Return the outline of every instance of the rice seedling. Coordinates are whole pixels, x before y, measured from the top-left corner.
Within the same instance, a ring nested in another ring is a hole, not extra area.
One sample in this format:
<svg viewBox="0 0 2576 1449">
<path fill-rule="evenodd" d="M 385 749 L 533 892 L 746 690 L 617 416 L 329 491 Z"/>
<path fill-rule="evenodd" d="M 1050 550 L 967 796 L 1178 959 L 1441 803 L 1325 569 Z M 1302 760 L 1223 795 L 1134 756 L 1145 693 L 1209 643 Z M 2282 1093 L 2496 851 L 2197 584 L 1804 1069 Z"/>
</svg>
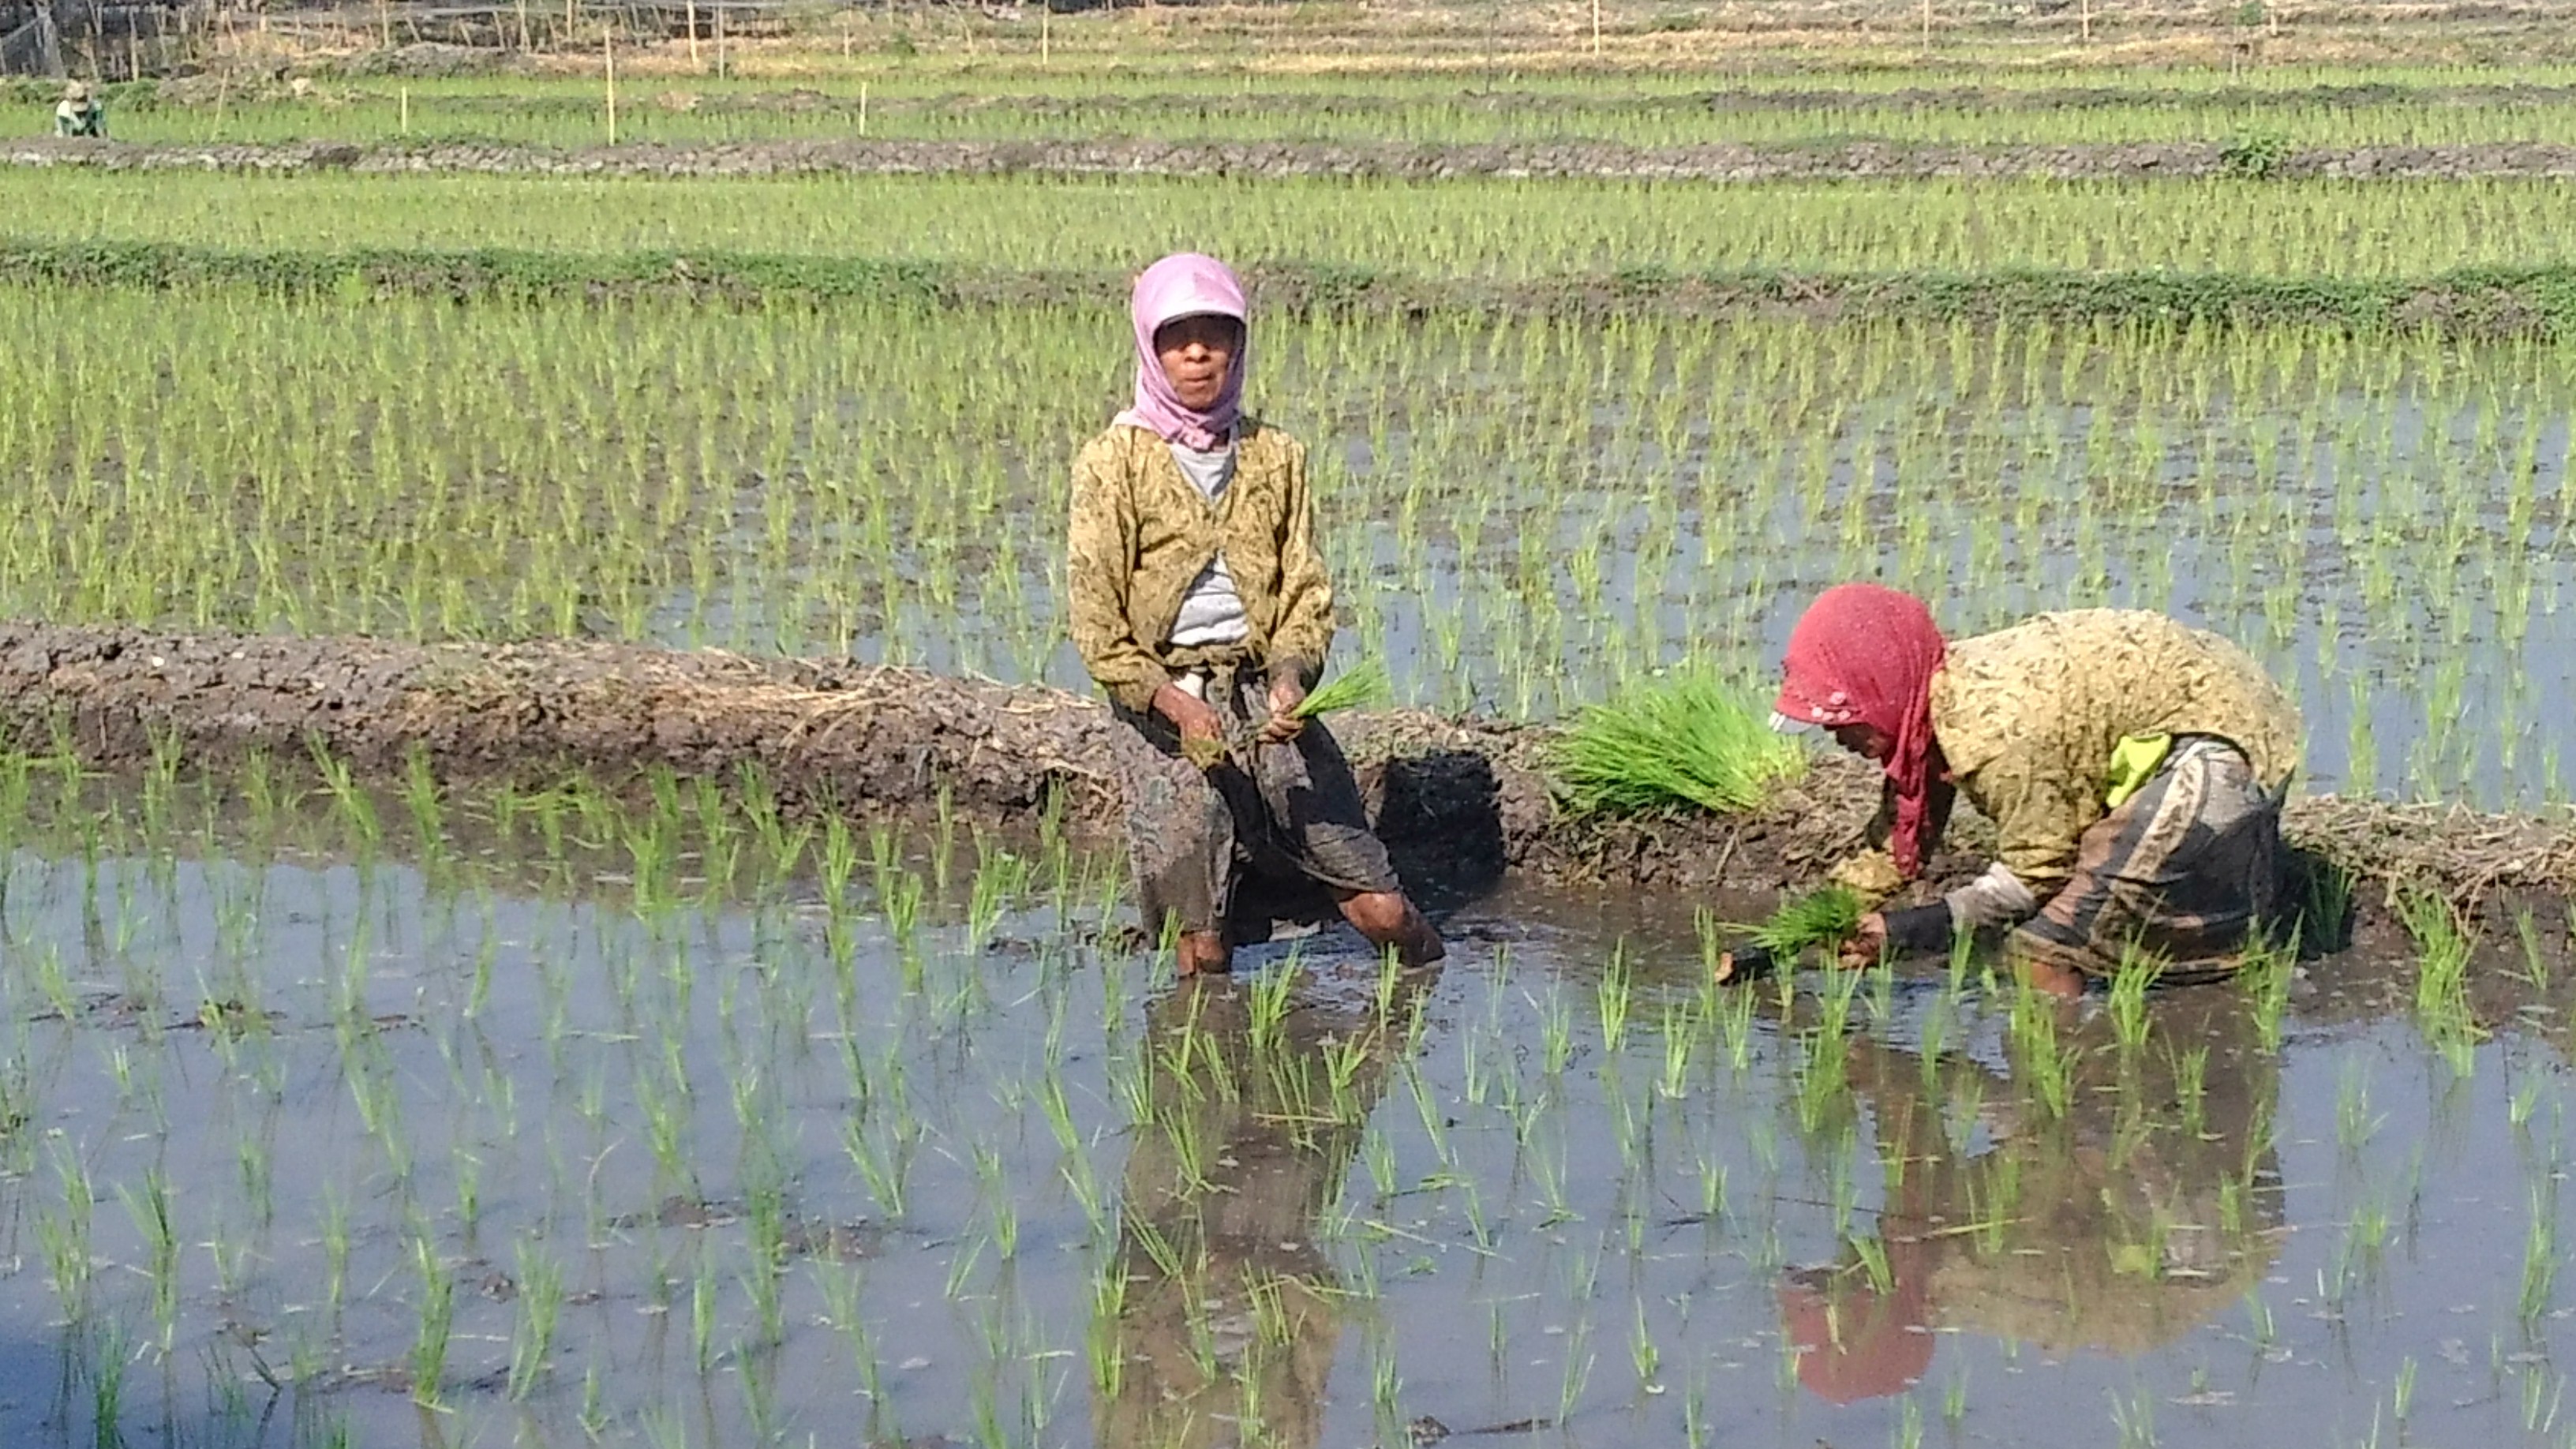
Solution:
<svg viewBox="0 0 2576 1449">
<path fill-rule="evenodd" d="M 2467 997 L 2466 975 L 2474 943 L 2451 904 L 2434 895 L 2410 894 L 2400 896 L 2396 911 L 2421 952 L 2415 999 L 2417 1020 L 2459 1077 L 2466 1077 L 2474 1065 L 2474 1043 L 2485 1034 L 2476 1022 Z"/>
<path fill-rule="evenodd" d="M 2117 1040 L 2123 1048 L 2134 1050 L 2144 1043 L 2150 1024 L 2147 1011 L 2147 993 L 2163 973 L 2164 963 L 2148 955 L 2132 950 L 2124 953 L 2113 976 L 2108 998 L 2108 1009 Z"/>
<path fill-rule="evenodd" d="M 1813 946 L 1836 947 L 1856 930 L 1863 913 L 1862 897 L 1842 886 L 1828 886 L 1784 902 L 1768 919 L 1745 928 L 1753 945 L 1776 960 L 1793 960 Z"/>
<path fill-rule="evenodd" d="M 1381 704 L 1393 696 L 1393 680 L 1383 659 L 1371 656 L 1325 680 L 1290 712 L 1297 719 L 1311 719 L 1327 713 Z"/>
<path fill-rule="evenodd" d="M 415 1307 L 416 1325 L 409 1361 L 413 1399 L 433 1410 L 443 1402 L 445 1366 L 452 1339 L 454 1278 L 426 1236 L 414 1236 L 411 1246 L 420 1297 Z"/>
<path fill-rule="evenodd" d="M 2554 1290 L 2558 1265 L 2556 1250 L 2557 1203 L 2554 1179 L 2545 1186 L 2534 1186 L 2529 1193 L 2529 1223 L 2517 1299 L 2518 1318 L 2527 1326 L 2536 1324 L 2547 1309 Z"/>
<path fill-rule="evenodd" d="M 1611 701 L 1582 710 L 1554 748 L 1553 771 L 1575 809 L 1589 813 L 1647 813 L 1691 807 L 1716 811 L 1741 811 L 1760 804 L 1774 783 L 1797 776 L 1805 762 L 1795 745 L 1770 731 L 1759 714 L 1714 676 L 1689 673 L 1630 685 Z"/>
</svg>

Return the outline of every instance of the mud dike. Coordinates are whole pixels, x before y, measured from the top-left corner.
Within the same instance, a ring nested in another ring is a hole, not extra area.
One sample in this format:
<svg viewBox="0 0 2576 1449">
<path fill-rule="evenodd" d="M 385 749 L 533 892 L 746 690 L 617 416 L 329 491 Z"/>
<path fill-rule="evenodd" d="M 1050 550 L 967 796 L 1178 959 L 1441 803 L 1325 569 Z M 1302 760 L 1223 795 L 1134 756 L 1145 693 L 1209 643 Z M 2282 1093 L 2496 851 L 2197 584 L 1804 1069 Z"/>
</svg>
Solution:
<svg viewBox="0 0 2576 1449">
<path fill-rule="evenodd" d="M 1970 147 L 1866 142 L 1826 146 L 1766 147 L 1726 144 L 1647 148 L 1591 143 L 1421 145 L 1309 142 L 1007 141 L 783 141 L 694 146 L 640 145 L 571 149 L 481 144 L 400 145 L 352 143 L 142 145 L 35 138 L 0 147 L 0 165 L 89 167 L 120 171 L 207 170 L 263 173 L 498 174 L 696 178 L 830 175 L 1119 176 L 1459 180 L 1601 180 L 1751 183 L 1809 179 L 1910 180 L 1949 178 L 2080 180 L 2218 177 L 2240 165 L 2219 142 Z M 2271 177 L 2395 180 L 2576 177 L 2576 147 L 2537 143 L 2304 149 L 2263 160 Z"/>
<path fill-rule="evenodd" d="M 397 781 L 419 755 L 449 784 L 549 784 L 578 773 L 612 784 L 658 769 L 730 783 L 756 768 L 783 804 L 804 812 L 905 813 L 945 800 L 965 818 L 999 826 L 1025 823 L 1057 801 L 1078 830 L 1106 839 L 1120 814 L 1113 761 L 1135 742 L 1097 701 L 1060 690 L 955 679 L 908 669 L 580 642 L 417 645 L 367 639 L 158 634 L 134 629 L 0 623 L 0 721 L 17 747 L 42 752 L 68 747 L 93 766 L 133 769 L 174 747 L 191 767 L 219 771 L 260 753 L 286 759 L 324 750 L 374 780 Z M 1573 818 L 1558 808 L 1542 767 L 1553 733 L 1541 727 L 1393 712 L 1336 717 L 1333 727 L 1359 765 L 1371 809 L 1409 878 L 1448 891 L 1475 891 L 1516 870 L 1558 883 L 1788 889 L 1810 884 L 1856 840 L 1877 801 L 1874 770 L 1833 752 L 1760 812 L 1612 821 Z M 2438 891 L 2466 904 L 2576 896 L 2576 834 L 2565 821 L 2311 795 L 2293 802 L 2286 825 L 2294 843 L 2356 873 L 2367 899 L 2397 887 Z M 1935 876 L 1983 868 L 1981 821 L 1963 820 Z"/>
</svg>

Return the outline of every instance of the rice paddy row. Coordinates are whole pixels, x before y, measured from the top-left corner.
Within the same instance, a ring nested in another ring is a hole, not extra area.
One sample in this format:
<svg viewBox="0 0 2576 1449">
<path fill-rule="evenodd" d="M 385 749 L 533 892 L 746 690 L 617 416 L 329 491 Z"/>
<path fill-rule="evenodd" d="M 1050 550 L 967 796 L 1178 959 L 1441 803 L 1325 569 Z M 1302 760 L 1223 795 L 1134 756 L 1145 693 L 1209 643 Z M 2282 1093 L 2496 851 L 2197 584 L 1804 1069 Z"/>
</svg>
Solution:
<svg viewBox="0 0 2576 1449">
<path fill-rule="evenodd" d="M 638 181 L 552 177 L 123 175 L 0 168 L 0 206 L 8 238 L 42 242 L 158 242 L 246 251 L 339 251 L 363 248 L 506 248 L 591 255 L 679 249 L 920 261 L 961 268 L 1130 270 L 1135 257 L 1184 246 L 1208 248 L 1240 264 L 1332 264 L 1440 279 L 1504 279 L 1775 267 L 1815 272 L 1990 271 L 2017 267 L 2370 278 L 2431 276 L 2463 267 L 2576 264 L 2559 183 L 2521 181 L 2065 183 L 1966 181 L 1776 183 L 1742 191 L 1647 183 L 1464 181 L 1432 185 L 1206 178 L 1128 178 L 1064 181 L 930 177 Z"/>
<path fill-rule="evenodd" d="M 2323 786 L 2521 804 L 2564 797 L 2554 720 L 2569 696 L 2565 551 L 2576 380 L 2566 348 L 2273 329 L 2223 335 L 2126 325 L 1707 322 L 1626 315 L 1597 323 L 1455 314 L 1406 323 L 1356 315 L 1280 316 L 1264 327 L 1261 404 L 1311 442 L 1354 655 L 1384 658 L 1405 701 L 1524 718 L 1559 715 L 1642 671 L 1690 658 L 1744 670 L 1771 656 L 1796 602 L 1833 577 L 1880 576 L 1925 590 L 1958 631 L 2073 602 L 2169 607 L 2248 642 L 2298 691 L 2310 721 L 2309 779 Z M 1117 401 L 1124 366 L 1110 309 L 962 310 L 872 304 L 738 313 L 662 304 L 280 301 L 261 292 L 0 291 L 0 325 L 35 342 L 0 357 L 0 468 L 42 490 L 43 504 L 0 515 L 0 612 L 52 620 L 468 638 L 580 635 L 860 657 L 1074 685 L 1050 544 L 1073 451 Z"/>
<path fill-rule="evenodd" d="M 1879 100 L 1866 91 L 1620 90 L 1601 85 L 1530 91 L 1515 77 L 1499 95 L 1428 93 L 1394 84 L 1334 92 L 1267 78 L 1197 93 L 1105 90 L 1087 100 L 1051 86 L 1041 99 L 1001 91 L 960 95 L 894 76 L 832 80 L 788 94 L 701 75 L 630 77 L 619 109 L 620 140 L 680 144 L 840 138 L 979 140 L 1366 141 L 1432 145 L 1568 141 L 1658 148 L 1723 142 L 1794 146 L 1866 140 L 1903 145 L 2110 145 L 2225 141 L 2254 134 L 2299 147 L 2576 143 L 2576 113 L 2557 89 L 2448 90 L 2404 78 L 2358 87 L 2191 90 L 2148 79 L 2127 87 L 2054 92 L 1913 89 Z M 323 78 L 309 97 L 228 93 L 193 82 L 181 102 L 141 85 L 109 92 L 114 135 L 135 143 L 446 140 L 554 146 L 596 145 L 605 139 L 605 88 L 599 80 L 517 80 L 508 84 Z M 0 133 L 42 131 L 51 101 L 24 94 L 0 110 Z"/>
</svg>

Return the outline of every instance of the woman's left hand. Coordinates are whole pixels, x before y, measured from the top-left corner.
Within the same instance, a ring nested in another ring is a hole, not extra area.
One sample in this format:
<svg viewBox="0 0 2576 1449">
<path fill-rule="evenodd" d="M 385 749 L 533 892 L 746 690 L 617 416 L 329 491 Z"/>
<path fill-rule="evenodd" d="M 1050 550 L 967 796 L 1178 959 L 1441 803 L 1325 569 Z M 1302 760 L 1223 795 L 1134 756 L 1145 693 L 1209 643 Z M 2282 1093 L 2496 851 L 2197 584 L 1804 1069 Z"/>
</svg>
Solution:
<svg viewBox="0 0 2576 1449">
<path fill-rule="evenodd" d="M 1306 722 L 1293 713 L 1306 697 L 1306 690 L 1295 679 L 1279 679 L 1270 684 L 1268 694 L 1270 717 L 1260 729 L 1260 739 L 1266 743 L 1284 743 L 1295 739 L 1302 731 Z"/>
</svg>

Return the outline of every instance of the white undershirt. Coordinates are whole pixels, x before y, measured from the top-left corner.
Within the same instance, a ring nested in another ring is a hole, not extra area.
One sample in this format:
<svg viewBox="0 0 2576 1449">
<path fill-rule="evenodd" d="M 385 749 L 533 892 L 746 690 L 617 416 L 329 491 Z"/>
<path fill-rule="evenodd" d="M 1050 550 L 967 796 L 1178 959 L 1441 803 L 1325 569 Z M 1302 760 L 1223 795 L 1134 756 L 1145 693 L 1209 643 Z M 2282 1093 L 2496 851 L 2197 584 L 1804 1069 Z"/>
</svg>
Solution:
<svg viewBox="0 0 2576 1449">
<path fill-rule="evenodd" d="M 1221 550 L 1186 590 L 1169 641 L 1174 646 L 1195 647 L 1236 643 L 1248 637 L 1250 622 Z M 1213 506 L 1231 483 L 1236 464 L 1236 449 L 1231 441 L 1218 450 L 1198 451 L 1176 442 L 1169 444 L 1176 465 L 1197 491 Z"/>
</svg>

